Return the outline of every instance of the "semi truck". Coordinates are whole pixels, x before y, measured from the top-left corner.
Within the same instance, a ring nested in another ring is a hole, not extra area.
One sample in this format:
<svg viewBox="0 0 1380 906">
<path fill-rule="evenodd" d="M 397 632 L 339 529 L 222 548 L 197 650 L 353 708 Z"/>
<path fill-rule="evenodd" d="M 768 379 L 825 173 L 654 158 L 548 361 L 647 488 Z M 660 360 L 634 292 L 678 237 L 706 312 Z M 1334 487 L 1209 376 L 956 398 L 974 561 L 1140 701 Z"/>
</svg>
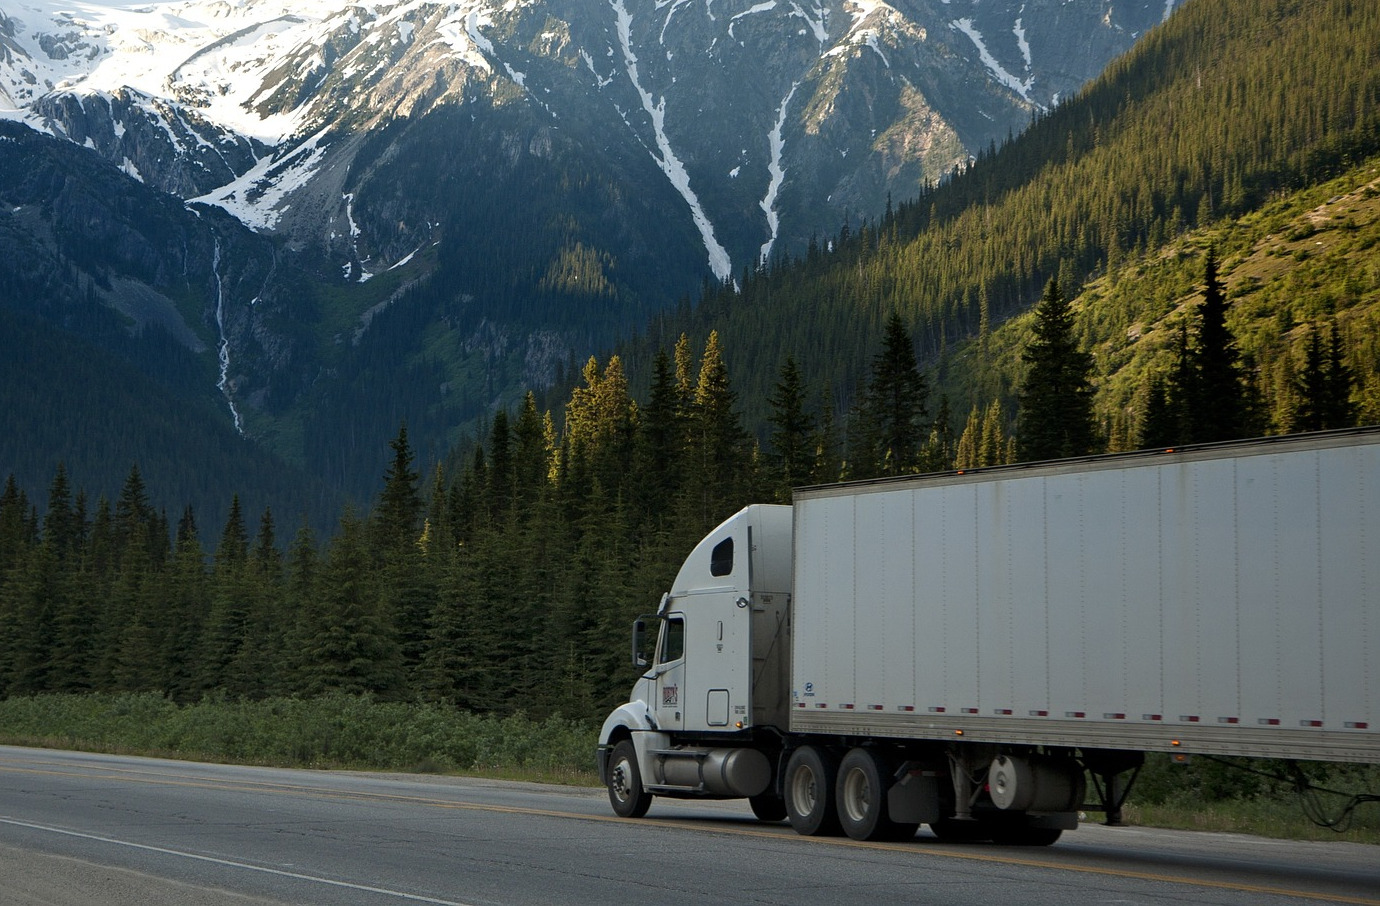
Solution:
<svg viewBox="0 0 1380 906">
<path fill-rule="evenodd" d="M 901 839 L 927 824 L 939 838 L 1046 846 L 1077 825 L 1080 812 L 1101 810 L 1113 824 L 1146 753 L 1380 764 L 1380 429 L 1361 429 L 798 488 L 790 505 L 751 505 L 722 522 L 693 548 L 657 609 L 633 624 L 632 660 L 642 672 L 629 697 L 602 725 L 596 759 L 615 814 L 641 818 L 655 797 L 746 798 L 761 821 L 787 820 L 802 835 L 845 833 L 855 839 Z"/>
</svg>

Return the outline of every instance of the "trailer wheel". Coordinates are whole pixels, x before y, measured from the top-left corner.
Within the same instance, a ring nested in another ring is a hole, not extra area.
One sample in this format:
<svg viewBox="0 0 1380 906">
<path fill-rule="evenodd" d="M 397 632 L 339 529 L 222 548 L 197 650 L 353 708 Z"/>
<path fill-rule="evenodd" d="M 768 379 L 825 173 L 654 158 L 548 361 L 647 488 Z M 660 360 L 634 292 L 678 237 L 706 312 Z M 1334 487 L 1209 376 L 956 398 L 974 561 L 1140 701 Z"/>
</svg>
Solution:
<svg viewBox="0 0 1380 906">
<path fill-rule="evenodd" d="M 786 771 L 784 797 L 788 820 L 797 833 L 808 836 L 835 835 L 840 831 L 839 820 L 834 797 L 834 792 L 837 776 L 837 762 L 829 752 L 812 746 L 806 746 L 796 750 L 789 759 Z"/>
<path fill-rule="evenodd" d="M 610 759 L 607 786 L 610 803 L 617 816 L 628 818 L 639 818 L 644 816 L 650 807 L 652 796 L 642 785 L 635 747 L 630 740 L 624 740 L 615 746 Z"/>
<path fill-rule="evenodd" d="M 837 780 L 837 804 L 839 819 L 843 830 L 849 837 L 859 840 L 900 840 L 914 836 L 919 823 L 897 823 L 890 818 L 887 797 L 887 781 L 892 769 L 884 757 L 871 750 L 855 747 L 846 754 L 841 763 Z"/>
</svg>

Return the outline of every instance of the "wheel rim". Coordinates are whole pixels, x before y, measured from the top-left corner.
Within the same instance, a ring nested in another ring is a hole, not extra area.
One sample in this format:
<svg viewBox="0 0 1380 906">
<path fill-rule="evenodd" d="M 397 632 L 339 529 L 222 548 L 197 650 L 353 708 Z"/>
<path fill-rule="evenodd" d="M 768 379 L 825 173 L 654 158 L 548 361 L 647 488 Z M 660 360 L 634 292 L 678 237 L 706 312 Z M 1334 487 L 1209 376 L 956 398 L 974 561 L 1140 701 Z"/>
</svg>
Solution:
<svg viewBox="0 0 1380 906">
<path fill-rule="evenodd" d="M 812 814 L 815 809 L 817 799 L 815 774 L 811 768 L 802 765 L 793 773 L 790 792 L 793 809 L 797 815 L 803 816 Z"/>
<path fill-rule="evenodd" d="M 871 787 L 865 772 L 859 769 L 850 770 L 843 785 L 841 806 L 851 821 L 857 823 L 864 821 L 867 817 L 871 803 Z"/>
<path fill-rule="evenodd" d="M 610 777 L 610 787 L 616 797 L 621 801 L 627 801 L 632 796 L 629 780 L 630 765 L 626 759 L 620 759 L 613 767 Z"/>
</svg>

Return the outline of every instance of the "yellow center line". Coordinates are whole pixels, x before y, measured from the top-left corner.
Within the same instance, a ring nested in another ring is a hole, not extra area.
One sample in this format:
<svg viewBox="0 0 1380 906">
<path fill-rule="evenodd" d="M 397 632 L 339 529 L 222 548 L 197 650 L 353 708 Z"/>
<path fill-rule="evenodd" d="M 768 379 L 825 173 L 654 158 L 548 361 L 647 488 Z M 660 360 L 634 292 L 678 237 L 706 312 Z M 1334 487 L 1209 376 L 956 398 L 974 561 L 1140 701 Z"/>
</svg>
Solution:
<svg viewBox="0 0 1380 906">
<path fill-rule="evenodd" d="M 1242 893 L 1272 895 L 1308 900 L 1372 906 L 1380 906 L 1380 899 L 1236 882 L 1194 878 L 1181 875 L 1075 864 L 1003 854 L 926 848 L 921 849 L 912 843 L 869 842 L 835 837 L 802 837 L 787 832 L 663 818 L 626 819 L 615 816 L 466 802 L 394 793 L 358 791 L 256 780 L 199 780 L 153 775 L 139 772 L 62 770 L 0 765 L 0 772 L 92 778 L 162 786 L 269 793 L 350 801 L 394 802 L 445 809 L 620 824 L 678 829 L 698 833 L 715 833 L 785 842 L 796 841 L 816 845 L 911 854 L 940 859 L 950 859 L 1190 886 Z"/>
</svg>

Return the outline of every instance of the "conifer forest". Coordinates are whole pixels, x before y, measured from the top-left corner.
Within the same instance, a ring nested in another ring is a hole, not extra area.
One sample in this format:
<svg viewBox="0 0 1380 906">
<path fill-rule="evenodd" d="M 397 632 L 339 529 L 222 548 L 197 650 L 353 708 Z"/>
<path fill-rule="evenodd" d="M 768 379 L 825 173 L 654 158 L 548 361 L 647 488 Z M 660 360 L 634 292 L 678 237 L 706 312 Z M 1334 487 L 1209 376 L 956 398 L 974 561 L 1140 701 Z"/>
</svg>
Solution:
<svg viewBox="0 0 1380 906">
<path fill-rule="evenodd" d="M 831 412 L 809 393 L 798 363 L 788 358 L 767 401 L 769 429 L 761 442 L 745 428 L 717 333 L 696 351 L 685 336 L 655 357 L 644 398 L 634 400 L 621 358 L 591 359 L 560 412 L 540 411 L 530 392 L 515 412 L 497 411 L 483 439 L 455 463 L 420 471 L 403 424 L 389 446 L 392 454 L 381 491 L 367 512 L 346 509 L 332 538 L 322 540 L 305 523 L 286 539 L 274 513 L 244 514 L 236 496 L 225 524 L 206 531 L 190 507 L 174 518 L 151 507 L 136 465 L 115 500 L 89 500 L 59 465 L 43 500 L 9 479 L 0 498 L 0 696 L 93 692 L 154 692 L 176 701 L 366 694 L 380 700 L 432 702 L 479 714 L 598 719 L 634 679 L 625 654 L 628 625 L 653 608 L 689 549 L 707 530 L 748 502 L 789 502 L 792 486 L 1093 454 L 1110 447 L 1094 412 L 1091 357 L 1078 346 L 1075 317 L 1056 280 L 1050 280 L 1037 307 L 1014 418 L 1003 416 L 999 400 L 957 423 L 946 396 L 936 398 L 900 317 L 889 318 L 856 402 L 845 412 Z M 1141 425 L 1146 446 L 1251 437 L 1271 428 L 1221 319 L 1222 290 L 1211 252 L 1204 261 L 1202 301 L 1184 322 L 1175 369 L 1153 379 Z M 1355 378 L 1331 341 L 1315 337 L 1298 382 L 1297 428 L 1339 428 L 1356 423 Z"/>
</svg>

